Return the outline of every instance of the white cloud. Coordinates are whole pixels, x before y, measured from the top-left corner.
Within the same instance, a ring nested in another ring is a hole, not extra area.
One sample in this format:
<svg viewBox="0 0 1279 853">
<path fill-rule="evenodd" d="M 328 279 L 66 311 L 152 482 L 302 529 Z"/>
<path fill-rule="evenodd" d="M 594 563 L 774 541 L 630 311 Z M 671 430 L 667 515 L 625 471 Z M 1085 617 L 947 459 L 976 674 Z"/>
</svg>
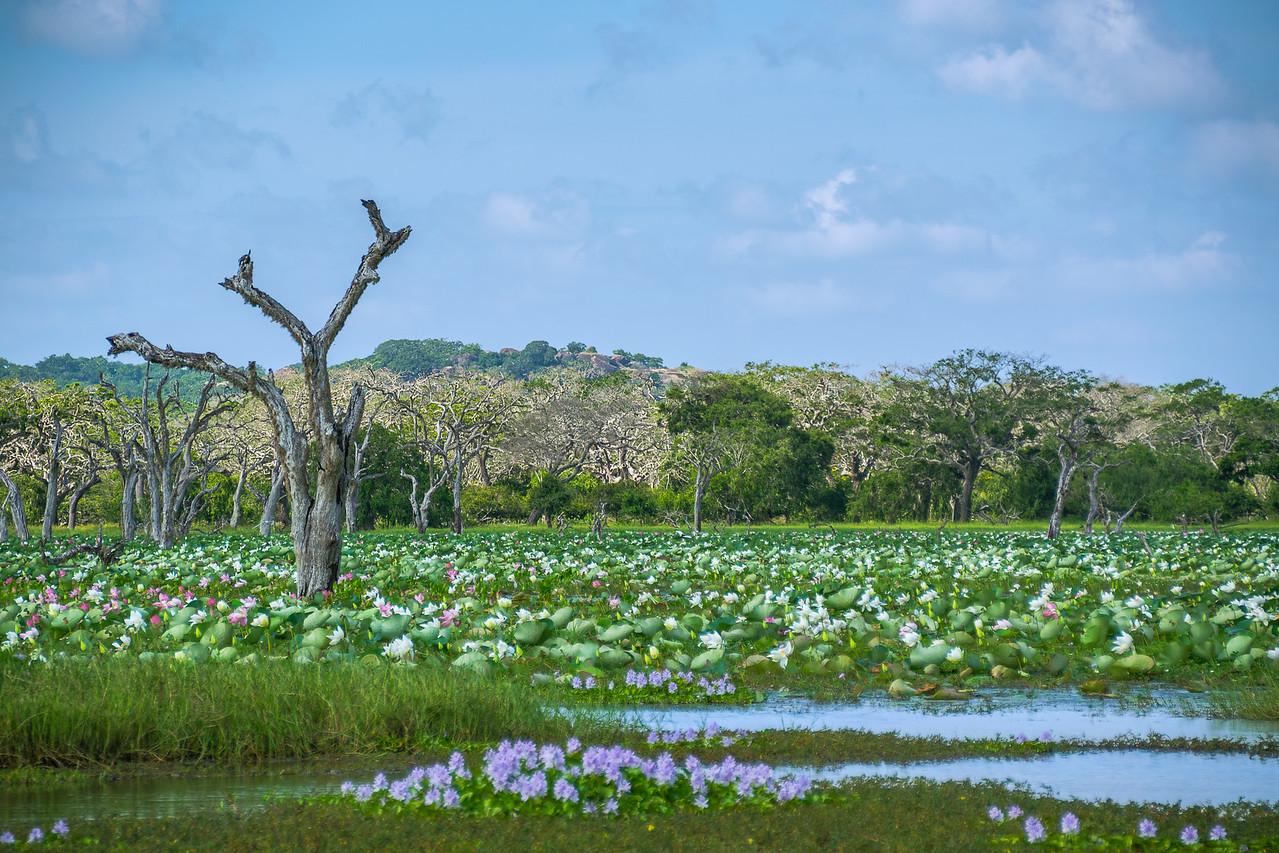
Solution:
<svg viewBox="0 0 1279 853">
<path fill-rule="evenodd" d="M 525 195 L 507 192 L 497 192 L 490 195 L 484 205 L 483 219 L 493 230 L 510 235 L 554 239 L 578 239 L 588 228 L 590 217 L 590 206 L 588 200 L 576 193 L 560 189 L 534 195 Z M 579 246 L 575 254 L 581 254 Z"/>
<path fill-rule="evenodd" d="M 1131 0 L 1057 0 L 1041 19 L 1039 44 L 1029 41 L 1013 51 L 1001 45 L 986 46 L 943 64 L 938 70 L 939 77 L 952 88 L 1017 98 L 1039 88 L 1094 109 L 1111 110 L 1127 107 L 1197 107 L 1219 100 L 1225 87 L 1205 52 L 1174 47 L 1160 41 L 1133 7 Z"/>
<path fill-rule="evenodd" d="M 1000 46 L 992 46 L 946 63 L 937 70 L 944 83 L 954 89 L 1019 98 L 1046 79 L 1051 71 L 1043 56 L 1033 46 L 1025 45 L 1011 52 Z"/>
<path fill-rule="evenodd" d="M 93 55 L 115 55 L 129 52 L 158 24 L 163 12 L 164 0 L 38 0 L 27 5 L 24 18 L 28 31 L 35 36 L 52 42 L 72 51 Z"/>
<path fill-rule="evenodd" d="M 805 192 L 796 227 L 740 231 L 720 239 L 715 246 L 721 255 L 735 256 L 755 251 L 763 251 L 808 258 L 837 258 L 855 256 L 896 247 L 910 247 L 945 253 L 984 249 L 991 244 L 990 236 L 982 229 L 951 222 L 911 222 L 895 217 L 881 219 L 853 210 L 849 190 L 858 184 L 858 173 L 852 168 L 841 170 L 830 179 Z"/>
<path fill-rule="evenodd" d="M 1227 236 L 1220 231 L 1211 230 L 1201 233 L 1186 249 L 1169 252 L 1150 252 L 1132 257 L 1068 260 L 1061 266 L 1063 286 L 1132 291 L 1142 290 L 1181 291 L 1223 284 L 1232 277 L 1238 265 L 1237 257 L 1223 248 Z"/>
<path fill-rule="evenodd" d="M 1217 177 L 1245 176 L 1256 173 L 1279 178 L 1279 125 L 1269 121 L 1218 120 L 1204 124 L 1194 132 L 1192 144 L 1192 163 L 1199 170 Z"/>
</svg>

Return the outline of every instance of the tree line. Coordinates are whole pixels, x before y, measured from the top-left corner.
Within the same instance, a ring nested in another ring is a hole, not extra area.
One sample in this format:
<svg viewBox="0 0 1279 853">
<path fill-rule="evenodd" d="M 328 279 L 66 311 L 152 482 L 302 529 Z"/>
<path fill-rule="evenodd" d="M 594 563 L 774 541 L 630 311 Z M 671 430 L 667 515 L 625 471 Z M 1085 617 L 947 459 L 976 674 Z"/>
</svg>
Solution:
<svg viewBox="0 0 1279 853">
<path fill-rule="evenodd" d="M 559 523 L 599 517 L 638 523 L 765 523 L 776 520 L 890 522 L 1046 519 L 1051 536 L 1073 515 L 1087 527 L 1118 527 L 1135 518 L 1217 527 L 1232 520 L 1275 515 L 1279 502 L 1279 394 L 1244 397 L 1203 379 L 1157 388 L 1103 380 L 1012 354 L 965 350 L 923 367 L 892 367 L 863 378 L 829 365 L 804 368 L 755 363 L 739 374 L 695 373 L 668 387 L 643 374 L 553 368 L 521 381 L 499 370 L 444 368 L 413 379 L 370 366 L 334 370 L 331 383 L 337 408 L 347 408 L 353 388 L 364 388 L 364 421 L 353 436 L 341 502 L 344 528 L 463 526 L 483 522 Z M 115 522 L 127 538 L 141 531 L 166 548 L 197 525 L 239 527 L 253 521 L 264 534 L 289 519 L 285 468 L 266 404 L 212 377 L 196 387 L 149 370 L 137 397 L 125 396 L 105 377 L 95 385 L 0 381 L 0 482 L 6 490 L 3 527 L 26 539 L 33 513 L 46 540 L 57 525 Z M 290 368 L 272 375 L 299 424 L 309 403 L 302 371 Z"/>
</svg>

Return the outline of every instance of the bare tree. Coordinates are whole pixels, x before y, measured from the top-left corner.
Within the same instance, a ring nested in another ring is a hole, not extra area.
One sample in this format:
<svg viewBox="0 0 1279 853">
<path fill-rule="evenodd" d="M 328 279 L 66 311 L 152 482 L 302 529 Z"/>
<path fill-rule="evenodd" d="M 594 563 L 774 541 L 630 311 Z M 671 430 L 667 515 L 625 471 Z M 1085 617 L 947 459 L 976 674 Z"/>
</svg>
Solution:
<svg viewBox="0 0 1279 853">
<path fill-rule="evenodd" d="M 136 435 L 150 502 L 150 535 L 161 549 L 170 548 L 187 532 L 211 490 L 209 476 L 218 466 L 224 457 L 198 443 L 216 421 L 234 408 L 234 402 L 217 393 L 217 376 L 210 375 L 193 403 L 185 402 L 180 388 L 167 371 L 153 389 L 149 368 L 145 376 L 141 398 L 136 403 L 123 400 L 113 385 L 104 382 L 119 409 L 130 420 Z"/>
<path fill-rule="evenodd" d="M 294 313 L 253 284 L 253 263 L 248 253 L 240 259 L 238 272 L 221 283 L 223 287 L 237 294 L 285 329 L 299 346 L 308 401 L 305 433 L 299 430 L 283 394 L 269 373 L 264 378 L 253 361 L 245 368 L 234 367 L 215 354 L 176 351 L 169 347 L 161 349 L 136 332 L 109 337 L 111 355 L 131 351 L 156 364 L 169 367 L 185 367 L 214 374 L 242 391 L 261 398 L 270 410 L 277 442 L 283 452 L 291 506 L 291 523 L 295 549 L 297 594 L 305 597 L 331 588 L 337 577 L 341 555 L 341 533 L 344 510 L 343 496 L 349 464 L 348 453 L 364 412 L 363 387 L 355 385 L 344 418 L 335 415 L 327 360 L 331 346 L 366 289 L 381 279 L 377 270 L 383 260 L 400 248 L 410 235 L 411 228 L 389 231 L 376 204 L 368 199 L 364 203 L 375 236 L 346 291 L 319 332 L 312 332 Z M 317 466 L 313 484 L 309 467 L 313 451 Z"/>
</svg>

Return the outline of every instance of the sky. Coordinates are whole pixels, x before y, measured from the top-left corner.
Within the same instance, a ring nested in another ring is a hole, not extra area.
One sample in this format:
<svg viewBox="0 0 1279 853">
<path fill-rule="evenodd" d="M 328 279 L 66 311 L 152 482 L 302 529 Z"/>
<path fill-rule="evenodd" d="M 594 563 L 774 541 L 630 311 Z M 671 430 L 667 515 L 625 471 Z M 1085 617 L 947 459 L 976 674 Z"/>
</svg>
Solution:
<svg viewBox="0 0 1279 853">
<path fill-rule="evenodd" d="M 835 363 L 862 374 L 890 364 L 924 364 L 965 346 L 1039 355 L 1060 366 L 1154 385 L 1207 375 L 1242 393 L 1260 393 L 1279 384 L 1279 5 L 1269 0 L 1210 2 L 910 0 L 859 3 L 674 0 L 473 3 L 175 2 L 168 0 L 11 0 L 0 11 L 0 356 L 27 364 L 51 353 L 105 354 L 107 334 L 137 330 L 157 343 L 270 365 L 298 360 L 291 338 L 218 284 L 251 249 L 257 283 L 317 328 L 346 288 L 372 235 L 359 199 L 376 199 L 390 228 L 411 225 L 414 233 L 362 300 L 333 349 L 333 361 L 367 354 L 383 339 L 444 337 L 500 348 L 539 339 L 639 351 L 709 369 L 739 370 L 746 362 Z"/>
</svg>

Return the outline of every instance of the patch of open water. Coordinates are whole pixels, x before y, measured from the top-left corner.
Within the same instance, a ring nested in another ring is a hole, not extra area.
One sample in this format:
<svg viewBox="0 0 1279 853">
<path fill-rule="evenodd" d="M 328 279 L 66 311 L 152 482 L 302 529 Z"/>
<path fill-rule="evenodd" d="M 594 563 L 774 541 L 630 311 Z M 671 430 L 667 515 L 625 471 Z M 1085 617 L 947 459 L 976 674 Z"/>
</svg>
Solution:
<svg viewBox="0 0 1279 853">
<path fill-rule="evenodd" d="M 1033 739 L 1050 732 L 1052 739 L 1107 740 L 1111 738 L 1161 736 L 1172 738 L 1221 739 L 1248 741 L 1279 736 L 1279 722 L 1223 719 L 1187 715 L 1187 711 L 1206 711 L 1206 697 L 1184 691 L 1166 690 L 1142 692 L 1140 701 L 1093 698 L 1068 690 L 992 690 L 965 701 L 894 700 L 882 694 L 867 695 L 855 702 L 817 702 L 807 698 L 774 696 L 756 704 L 741 706 L 651 706 L 608 709 L 630 722 L 662 731 L 704 728 L 710 722 L 726 729 L 749 731 L 798 729 L 815 730 L 862 730 L 874 733 L 897 733 L 907 736 L 973 740 L 1023 736 Z"/>
<path fill-rule="evenodd" d="M 941 781 L 989 781 L 1027 787 L 1030 791 L 1059 798 L 1126 803 L 1147 803 L 1218 806 L 1241 800 L 1262 803 L 1279 803 L 1279 760 L 1255 758 L 1246 755 L 1120 750 L 1056 754 L 1030 759 L 974 758 L 903 765 L 868 763 L 853 763 L 816 768 L 786 767 L 785 772 L 804 773 L 815 780 L 833 782 L 870 777 L 887 777 Z"/>
</svg>

